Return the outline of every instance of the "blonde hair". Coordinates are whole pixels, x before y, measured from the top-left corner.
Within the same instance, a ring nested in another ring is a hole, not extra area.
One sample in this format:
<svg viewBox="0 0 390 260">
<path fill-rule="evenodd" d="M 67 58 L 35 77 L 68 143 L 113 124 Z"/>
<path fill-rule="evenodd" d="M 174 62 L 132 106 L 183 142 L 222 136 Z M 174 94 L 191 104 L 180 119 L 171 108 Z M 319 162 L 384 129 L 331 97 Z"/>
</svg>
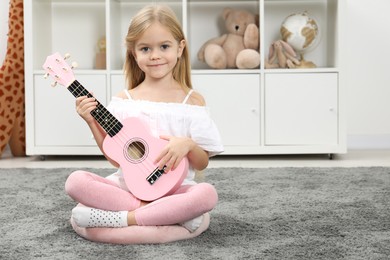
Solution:
<svg viewBox="0 0 390 260">
<path fill-rule="evenodd" d="M 167 28 L 178 43 L 185 39 L 181 26 L 174 12 L 168 6 L 153 4 L 154 5 L 149 5 L 141 9 L 133 18 L 129 27 L 127 36 L 126 37 L 126 57 L 124 67 L 124 71 L 129 89 L 132 89 L 138 86 L 145 78 L 145 74 L 138 66 L 133 54 L 136 42 L 142 35 L 153 23 L 158 22 Z M 176 65 L 173 70 L 173 78 L 185 89 L 192 88 L 191 79 L 191 70 L 188 50 L 186 44 L 183 50 L 182 55 L 178 60 Z"/>
</svg>

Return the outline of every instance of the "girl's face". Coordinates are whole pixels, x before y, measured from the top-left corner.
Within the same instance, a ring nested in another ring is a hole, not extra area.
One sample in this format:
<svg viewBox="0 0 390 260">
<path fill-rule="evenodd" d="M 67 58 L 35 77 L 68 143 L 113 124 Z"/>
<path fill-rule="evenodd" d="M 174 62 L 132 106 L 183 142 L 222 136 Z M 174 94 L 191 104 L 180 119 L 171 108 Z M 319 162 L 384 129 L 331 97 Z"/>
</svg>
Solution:
<svg viewBox="0 0 390 260">
<path fill-rule="evenodd" d="M 154 79 L 160 79 L 172 74 L 172 71 L 176 64 L 179 57 L 181 57 L 186 42 L 183 40 L 179 43 L 175 40 L 171 32 L 165 27 L 156 21 L 145 31 L 135 45 L 134 56 L 140 69 L 145 73 L 146 77 L 150 77 Z"/>
</svg>

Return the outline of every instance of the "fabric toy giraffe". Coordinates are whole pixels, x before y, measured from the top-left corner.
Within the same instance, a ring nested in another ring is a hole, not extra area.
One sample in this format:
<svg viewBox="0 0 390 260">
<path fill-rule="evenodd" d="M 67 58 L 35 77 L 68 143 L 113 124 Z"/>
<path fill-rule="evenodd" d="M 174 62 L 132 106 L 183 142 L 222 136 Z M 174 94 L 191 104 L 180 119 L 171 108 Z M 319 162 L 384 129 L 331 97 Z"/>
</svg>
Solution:
<svg viewBox="0 0 390 260">
<path fill-rule="evenodd" d="M 2 155 L 8 143 L 13 156 L 25 156 L 25 119 L 24 96 L 24 37 L 23 4 L 23 0 L 10 0 L 9 15 L 9 31 L 8 36 L 6 57 L 0 71 L 0 156 Z"/>
</svg>

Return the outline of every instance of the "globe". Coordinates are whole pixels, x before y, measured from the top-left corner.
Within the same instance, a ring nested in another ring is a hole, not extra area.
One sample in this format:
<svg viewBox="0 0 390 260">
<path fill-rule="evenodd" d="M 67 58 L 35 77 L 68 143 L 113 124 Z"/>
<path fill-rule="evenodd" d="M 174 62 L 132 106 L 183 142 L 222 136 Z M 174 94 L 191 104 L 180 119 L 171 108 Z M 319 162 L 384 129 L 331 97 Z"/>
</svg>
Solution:
<svg viewBox="0 0 390 260">
<path fill-rule="evenodd" d="M 315 19 L 314 19 L 307 14 L 307 11 L 302 13 L 295 13 L 288 16 L 282 23 L 281 27 L 280 32 L 282 36 L 282 40 L 286 42 L 292 46 L 294 50 L 302 55 L 304 53 L 316 47 L 319 40 L 319 29 L 318 24 Z"/>
</svg>

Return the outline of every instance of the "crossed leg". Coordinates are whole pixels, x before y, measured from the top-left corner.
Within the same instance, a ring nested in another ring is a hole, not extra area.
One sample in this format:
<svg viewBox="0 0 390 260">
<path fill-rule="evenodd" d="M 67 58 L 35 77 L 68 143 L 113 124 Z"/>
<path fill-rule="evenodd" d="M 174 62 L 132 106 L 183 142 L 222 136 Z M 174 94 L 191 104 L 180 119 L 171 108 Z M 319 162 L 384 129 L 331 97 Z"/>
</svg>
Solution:
<svg viewBox="0 0 390 260">
<path fill-rule="evenodd" d="M 75 171 L 68 178 L 65 185 L 66 191 L 70 197 L 84 205 L 93 209 L 93 211 L 84 209 L 78 210 L 78 217 L 83 224 L 94 215 L 97 218 L 108 217 L 108 213 L 103 211 L 120 211 L 113 217 L 119 219 L 123 226 L 137 225 L 142 226 L 153 226 L 170 225 L 185 222 L 200 216 L 214 208 L 218 200 L 218 196 L 214 187 L 207 183 L 202 183 L 194 185 L 189 185 L 181 186 L 174 194 L 159 199 L 150 203 L 141 201 L 129 192 L 120 188 L 116 183 L 112 181 L 92 173 L 84 171 Z M 104 224 L 99 225 L 104 227 Z"/>
</svg>

